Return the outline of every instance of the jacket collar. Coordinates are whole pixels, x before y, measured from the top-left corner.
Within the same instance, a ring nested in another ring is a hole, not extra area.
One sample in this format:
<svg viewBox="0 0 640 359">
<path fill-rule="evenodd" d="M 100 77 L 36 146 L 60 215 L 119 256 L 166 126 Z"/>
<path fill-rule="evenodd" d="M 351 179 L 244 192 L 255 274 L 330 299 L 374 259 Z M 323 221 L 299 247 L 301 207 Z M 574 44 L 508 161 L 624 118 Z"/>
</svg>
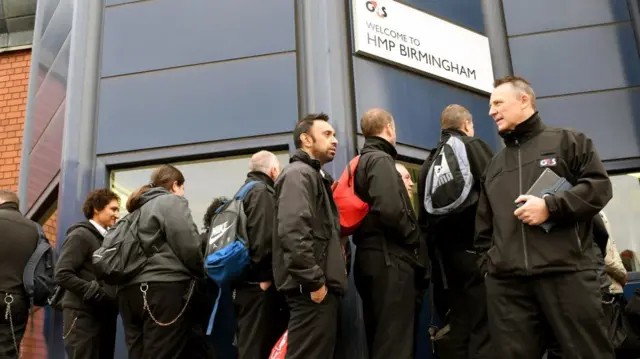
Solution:
<svg viewBox="0 0 640 359">
<path fill-rule="evenodd" d="M 362 155 L 368 152 L 379 151 L 383 151 L 391 156 L 395 159 L 397 156 L 397 151 L 395 147 L 391 143 L 384 139 L 380 137 L 376 136 L 365 137 L 365 142 L 361 152 Z"/>
<path fill-rule="evenodd" d="M 0 210 L 4 209 L 6 210 L 10 210 L 19 211 L 19 205 L 13 202 L 7 202 L 0 205 Z"/>
<path fill-rule="evenodd" d="M 311 157 L 308 153 L 301 149 L 298 149 L 295 154 L 291 157 L 290 162 L 291 163 L 298 162 L 302 162 L 310 166 L 315 169 L 315 170 L 320 171 L 321 167 L 321 164 L 319 160 L 311 158 Z"/>
<path fill-rule="evenodd" d="M 259 181 L 264 183 L 270 187 L 274 187 L 274 182 L 269 176 L 262 172 L 257 171 L 253 171 L 248 173 L 245 183 L 247 183 L 251 181 Z"/>
<path fill-rule="evenodd" d="M 524 143 L 536 136 L 540 133 L 545 129 L 545 125 L 540 118 L 537 111 L 530 117 L 530 118 L 519 124 L 513 130 L 509 131 L 505 131 L 500 133 L 506 146 L 513 146 Z"/>
<path fill-rule="evenodd" d="M 443 129 L 441 132 L 441 138 L 448 137 L 452 135 L 455 135 L 463 137 L 467 137 L 468 135 L 462 131 L 458 129 Z"/>
</svg>

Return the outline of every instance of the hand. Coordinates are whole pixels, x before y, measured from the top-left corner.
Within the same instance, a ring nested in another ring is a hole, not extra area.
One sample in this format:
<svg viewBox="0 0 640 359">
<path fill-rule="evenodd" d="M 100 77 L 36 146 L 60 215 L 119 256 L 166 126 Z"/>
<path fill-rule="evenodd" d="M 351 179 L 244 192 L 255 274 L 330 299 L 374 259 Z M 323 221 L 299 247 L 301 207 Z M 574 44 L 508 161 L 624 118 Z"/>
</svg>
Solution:
<svg viewBox="0 0 640 359">
<path fill-rule="evenodd" d="M 324 284 L 321 288 L 316 291 L 315 291 L 310 294 L 311 298 L 311 300 L 315 302 L 316 303 L 321 303 L 325 298 L 327 294 L 327 289 L 325 285 Z"/>
<path fill-rule="evenodd" d="M 272 282 L 271 281 L 268 281 L 264 282 L 260 282 L 259 285 L 261 289 L 261 290 L 266 292 L 270 287 L 272 284 Z"/>
<path fill-rule="evenodd" d="M 514 211 L 514 215 L 525 224 L 532 226 L 540 225 L 546 221 L 550 215 L 544 199 L 529 195 L 521 195 L 516 199 L 516 203 L 525 203 L 522 206 Z"/>
</svg>

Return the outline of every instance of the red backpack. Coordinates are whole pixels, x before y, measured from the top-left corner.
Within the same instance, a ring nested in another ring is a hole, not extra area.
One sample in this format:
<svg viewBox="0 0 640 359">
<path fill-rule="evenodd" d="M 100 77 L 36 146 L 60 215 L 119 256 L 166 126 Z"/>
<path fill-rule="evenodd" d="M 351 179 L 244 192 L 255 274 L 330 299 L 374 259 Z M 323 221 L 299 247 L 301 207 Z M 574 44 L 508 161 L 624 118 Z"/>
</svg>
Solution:
<svg viewBox="0 0 640 359">
<path fill-rule="evenodd" d="M 369 211 L 369 205 L 360 199 L 355 192 L 355 188 L 354 184 L 355 178 L 355 171 L 359 163 L 360 154 L 351 160 L 338 181 L 334 183 L 332 187 L 333 191 L 333 197 L 339 212 L 340 217 L 341 233 L 342 236 L 348 236 L 354 233 L 361 223 Z"/>
</svg>

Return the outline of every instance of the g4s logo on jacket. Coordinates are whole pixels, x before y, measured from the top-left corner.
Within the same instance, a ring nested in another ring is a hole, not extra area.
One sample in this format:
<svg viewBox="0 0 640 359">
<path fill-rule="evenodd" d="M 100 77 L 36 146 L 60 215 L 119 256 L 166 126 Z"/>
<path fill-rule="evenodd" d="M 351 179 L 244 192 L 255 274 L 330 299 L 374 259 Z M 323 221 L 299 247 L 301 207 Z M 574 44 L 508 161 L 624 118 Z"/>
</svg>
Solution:
<svg viewBox="0 0 640 359">
<path fill-rule="evenodd" d="M 550 158 L 545 158 L 540 160 L 539 165 L 541 168 L 548 167 L 552 167 L 557 165 L 557 161 L 556 158 L 552 157 Z"/>
</svg>

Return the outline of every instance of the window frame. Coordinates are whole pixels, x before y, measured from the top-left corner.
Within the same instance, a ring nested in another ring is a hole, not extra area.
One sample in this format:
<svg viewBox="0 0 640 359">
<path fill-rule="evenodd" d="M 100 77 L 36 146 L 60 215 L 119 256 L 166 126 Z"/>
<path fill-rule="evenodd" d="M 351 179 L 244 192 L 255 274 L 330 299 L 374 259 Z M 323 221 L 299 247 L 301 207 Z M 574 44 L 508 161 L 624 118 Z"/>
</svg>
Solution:
<svg viewBox="0 0 640 359">
<path fill-rule="evenodd" d="M 287 133 L 247 138 L 242 138 L 194 144 L 149 149 L 127 152 L 101 155 L 97 156 L 95 170 L 94 188 L 108 188 L 110 184 L 110 174 L 112 170 L 127 169 L 144 166 L 175 162 L 185 162 L 199 160 L 222 158 L 230 156 L 247 155 L 261 150 L 278 151 L 288 151 L 291 156 L 295 151 L 291 134 Z"/>
</svg>

